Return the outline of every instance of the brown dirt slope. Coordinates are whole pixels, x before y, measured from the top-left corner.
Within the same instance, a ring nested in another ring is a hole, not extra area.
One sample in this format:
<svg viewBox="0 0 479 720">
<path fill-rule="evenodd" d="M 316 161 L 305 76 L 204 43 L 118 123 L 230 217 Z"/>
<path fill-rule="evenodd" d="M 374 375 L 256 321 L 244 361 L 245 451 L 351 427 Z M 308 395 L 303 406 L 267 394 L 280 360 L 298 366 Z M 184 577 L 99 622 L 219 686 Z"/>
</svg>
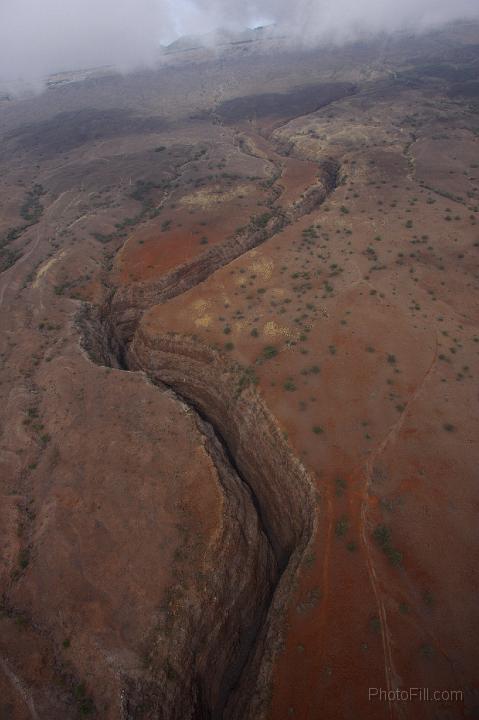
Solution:
<svg viewBox="0 0 479 720">
<path fill-rule="evenodd" d="M 0 718 L 216 720 L 476 717 L 479 704 L 477 668 L 477 446 L 479 135 L 477 86 L 479 28 L 459 24 L 419 38 L 400 36 L 374 43 L 302 52 L 276 42 L 224 47 L 220 60 L 201 48 L 166 57 L 163 68 L 122 78 L 112 73 L 50 88 L 39 97 L 0 101 L 1 160 L 0 285 L 1 360 L 0 449 Z M 394 690 L 412 687 L 462 691 L 461 699 L 443 696 L 436 702 L 393 700 Z M 389 701 L 369 700 L 370 687 L 392 691 Z"/>
</svg>

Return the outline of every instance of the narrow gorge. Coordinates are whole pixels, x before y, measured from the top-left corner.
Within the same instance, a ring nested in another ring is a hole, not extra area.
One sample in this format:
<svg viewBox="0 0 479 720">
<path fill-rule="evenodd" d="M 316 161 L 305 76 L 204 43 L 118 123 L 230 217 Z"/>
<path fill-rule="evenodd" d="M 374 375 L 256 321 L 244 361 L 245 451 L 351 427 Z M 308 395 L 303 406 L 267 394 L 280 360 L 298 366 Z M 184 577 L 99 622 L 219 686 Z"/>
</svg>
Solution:
<svg viewBox="0 0 479 720">
<path fill-rule="evenodd" d="M 163 391 L 172 391 L 188 412 L 193 414 L 215 468 L 224 497 L 223 531 L 212 554 L 215 564 L 203 570 L 208 579 L 202 588 L 189 588 L 188 602 L 176 616 L 173 627 L 160 630 L 161 648 L 152 649 L 151 666 L 154 679 L 150 682 L 129 680 L 125 699 L 125 717 L 150 717 L 153 711 L 166 720 L 190 718 L 235 719 L 254 717 L 267 692 L 272 659 L 279 639 L 282 615 L 294 581 L 294 576 L 314 530 L 314 496 L 312 483 L 305 469 L 295 457 L 254 387 L 239 368 L 229 367 L 221 353 L 201 345 L 192 338 L 177 336 L 152 337 L 141 322 L 129 346 L 121 347 L 114 335 L 104 344 L 104 333 L 114 327 L 110 321 L 92 333 L 93 324 L 79 321 L 88 334 L 86 344 L 93 359 L 101 357 L 111 366 L 130 371 L 141 371 Z M 111 354 L 112 346 L 117 348 L 117 356 Z M 106 358 L 105 345 L 110 355 Z"/>
<path fill-rule="evenodd" d="M 180 611 L 161 628 L 151 648 L 149 662 L 151 680 L 125 678 L 124 712 L 126 718 L 157 717 L 166 720 L 244 720 L 255 717 L 267 706 L 273 659 L 279 648 L 285 608 L 293 587 L 296 573 L 314 533 L 316 502 L 311 478 L 291 450 L 275 420 L 258 393 L 249 371 L 230 363 L 224 354 L 199 342 L 196 338 L 171 334 L 160 336 L 148 332 L 148 310 L 188 291 L 239 256 L 258 246 L 292 223 L 319 207 L 341 182 L 340 164 L 331 159 L 321 165 L 319 181 L 287 209 L 274 206 L 263 228 L 252 223 L 231 238 L 162 277 L 158 282 L 114 289 L 102 307 L 84 306 L 78 318 L 84 349 L 95 363 L 127 371 L 141 372 L 163 392 L 171 392 L 194 418 L 214 465 L 224 498 L 223 530 L 211 555 L 215 561 L 201 572 L 208 578 L 201 587 L 189 588 Z"/>
</svg>

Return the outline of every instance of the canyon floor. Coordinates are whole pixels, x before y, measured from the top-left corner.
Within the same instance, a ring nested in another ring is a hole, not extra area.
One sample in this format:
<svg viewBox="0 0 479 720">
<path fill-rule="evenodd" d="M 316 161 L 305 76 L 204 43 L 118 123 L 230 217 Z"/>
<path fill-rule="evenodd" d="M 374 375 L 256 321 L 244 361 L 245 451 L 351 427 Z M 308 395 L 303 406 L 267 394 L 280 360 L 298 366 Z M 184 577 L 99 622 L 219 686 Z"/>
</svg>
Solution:
<svg viewBox="0 0 479 720">
<path fill-rule="evenodd" d="M 297 49 L 283 39 L 249 39 L 212 50 L 188 47 L 165 53 L 160 67 L 123 76 L 107 69 L 84 75 L 61 75 L 40 95 L 0 99 L 0 323 L 2 342 L 0 358 L 0 719 L 5 720 L 75 720 L 79 718 L 159 720 L 413 720 L 479 718 L 478 568 L 479 366 L 479 26 L 458 24 L 420 36 L 398 35 L 341 47 Z M 433 701 L 393 699 L 394 690 L 425 687 L 442 694 Z M 391 692 L 388 699 L 371 696 L 371 687 Z"/>
</svg>

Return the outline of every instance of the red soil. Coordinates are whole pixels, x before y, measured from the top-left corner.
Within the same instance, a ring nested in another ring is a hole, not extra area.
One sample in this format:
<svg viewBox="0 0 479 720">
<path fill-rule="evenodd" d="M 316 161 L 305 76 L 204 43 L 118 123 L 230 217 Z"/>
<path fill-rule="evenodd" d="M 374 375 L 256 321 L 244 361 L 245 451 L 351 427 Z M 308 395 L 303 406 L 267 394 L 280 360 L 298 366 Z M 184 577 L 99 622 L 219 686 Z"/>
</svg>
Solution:
<svg viewBox="0 0 479 720">
<path fill-rule="evenodd" d="M 450 662 L 463 666 L 462 683 L 473 678 L 475 650 L 466 640 L 459 648 L 457 637 L 472 636 L 473 603 L 463 602 L 459 616 L 454 607 L 455 587 L 460 587 L 462 598 L 473 591 L 470 562 L 460 554 L 460 545 L 445 545 L 440 532 L 460 477 L 460 514 L 465 533 L 472 533 L 477 502 L 474 478 L 473 426 L 478 424 L 464 384 L 456 383 L 452 372 L 444 386 L 438 323 L 425 287 L 460 302 L 459 278 L 464 270 L 451 264 L 446 286 L 440 285 L 441 271 L 419 264 L 421 285 L 416 288 L 409 275 L 410 260 L 393 261 L 405 227 L 400 221 L 408 189 L 396 189 L 397 211 L 370 221 L 372 196 L 354 201 L 355 228 L 351 241 L 338 208 L 345 203 L 348 189 L 337 189 L 331 211 L 306 218 L 212 276 L 207 282 L 150 313 L 158 333 L 172 331 L 193 334 L 208 344 L 233 342 L 232 358 L 255 369 L 261 393 L 285 432 L 295 453 L 318 480 L 318 530 L 311 553 L 306 560 L 288 614 L 284 649 L 276 665 L 270 719 L 288 716 L 309 720 L 321 715 L 329 718 L 388 717 L 393 705 L 369 702 L 368 687 L 451 686 Z M 425 190 L 414 189 L 422 198 L 414 215 L 415 237 L 439 222 L 442 201 L 427 206 Z M 373 531 L 380 523 L 389 526 L 393 545 L 403 556 L 399 566 L 394 568 L 373 538 Z M 375 250 L 390 266 L 387 271 L 371 272 L 371 261 L 366 250 L 381 224 L 382 238 L 374 244 Z M 470 330 L 453 331 L 464 337 L 461 363 L 478 366 Z M 322 226 L 310 253 L 300 233 L 318 219 Z M 450 242 L 448 226 L 435 233 L 435 250 L 446 256 Z M 408 707 L 408 718 L 432 717 L 435 709 L 418 704 Z M 471 223 L 462 220 L 461 244 L 469 245 Z M 279 354 L 269 361 L 262 358 L 263 347 L 275 346 Z M 449 419 L 460 430 L 451 434 L 442 429 Z M 450 304 L 446 326 L 456 322 Z M 324 291 L 324 280 L 334 285 L 334 292 Z M 323 270 L 318 280 L 312 275 L 314 266 Z M 343 269 L 338 274 L 328 272 L 335 264 Z M 324 260 L 314 260 L 321 246 Z M 401 174 L 401 158 L 393 171 Z M 256 327 L 259 337 L 251 337 L 251 329 Z M 386 187 L 381 197 L 392 197 Z M 304 317 L 299 326 L 293 317 Z M 296 342 L 289 348 L 287 337 Z"/>
</svg>

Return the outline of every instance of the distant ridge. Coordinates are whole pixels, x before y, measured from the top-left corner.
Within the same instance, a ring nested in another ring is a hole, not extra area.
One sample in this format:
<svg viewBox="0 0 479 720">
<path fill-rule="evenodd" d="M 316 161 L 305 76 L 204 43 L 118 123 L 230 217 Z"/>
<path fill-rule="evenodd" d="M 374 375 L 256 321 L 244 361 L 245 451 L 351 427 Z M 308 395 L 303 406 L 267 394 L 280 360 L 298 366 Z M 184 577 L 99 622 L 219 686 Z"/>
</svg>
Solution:
<svg viewBox="0 0 479 720">
<path fill-rule="evenodd" d="M 205 47 L 231 45 L 255 42 L 260 40 L 272 38 L 275 33 L 276 25 L 272 24 L 265 26 L 259 26 L 253 29 L 249 28 L 236 32 L 224 28 L 220 28 L 212 32 L 199 35 L 186 35 L 180 37 L 168 45 L 164 47 L 164 50 L 169 53 L 193 50 Z"/>
</svg>

